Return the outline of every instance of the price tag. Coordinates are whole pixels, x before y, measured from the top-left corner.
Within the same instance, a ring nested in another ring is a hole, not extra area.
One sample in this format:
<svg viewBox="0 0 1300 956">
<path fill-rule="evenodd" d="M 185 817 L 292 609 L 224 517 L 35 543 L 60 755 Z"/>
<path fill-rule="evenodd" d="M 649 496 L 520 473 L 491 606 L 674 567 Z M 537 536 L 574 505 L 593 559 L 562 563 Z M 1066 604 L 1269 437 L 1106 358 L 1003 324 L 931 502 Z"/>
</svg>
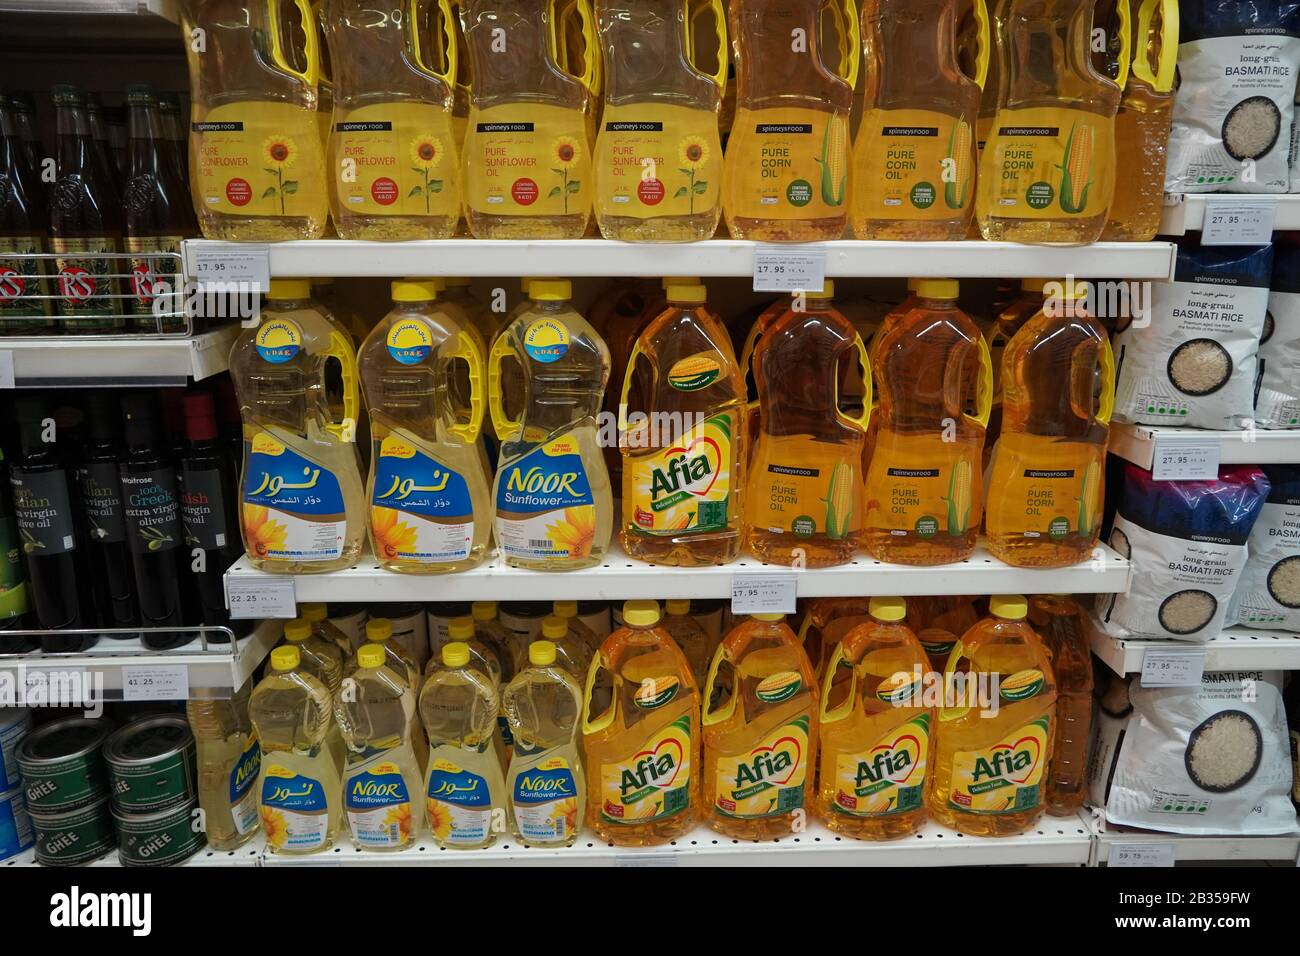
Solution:
<svg viewBox="0 0 1300 956">
<path fill-rule="evenodd" d="M 790 293 L 800 291 L 820 291 L 824 286 L 826 265 L 826 252 L 823 246 L 790 246 L 760 245 L 755 246 L 754 258 L 753 291 L 771 293 Z"/>
<path fill-rule="evenodd" d="M 1196 687 L 1201 684 L 1206 662 L 1206 651 L 1202 649 L 1148 647 L 1144 652 L 1140 679 L 1142 687 Z"/>
<path fill-rule="evenodd" d="M 292 619 L 297 615 L 294 577 L 266 575 L 233 576 L 227 575 L 226 580 L 226 593 L 227 605 L 232 619 Z"/>
<path fill-rule="evenodd" d="M 1278 206 L 1276 200 L 1245 201 L 1238 199 L 1216 199 L 1207 197 L 1202 228 L 1201 245 L 1206 246 L 1219 246 L 1264 245 L 1270 243 L 1275 224 Z"/>
<path fill-rule="evenodd" d="M 792 572 L 769 574 L 754 574 L 740 573 L 732 575 L 731 614 L 745 615 L 759 613 L 777 613 L 794 614 L 796 607 L 796 575 Z"/>
<path fill-rule="evenodd" d="M 1217 478 L 1220 464 L 1221 445 L 1217 440 L 1204 442 L 1182 441 L 1156 442 L 1152 468 L 1153 479 L 1157 481 L 1182 480 L 1208 480 Z"/>
<path fill-rule="evenodd" d="M 185 700 L 189 697 L 188 669 L 185 665 L 172 666 L 125 666 L 121 669 L 123 701 Z"/>
<path fill-rule="evenodd" d="M 261 293 L 269 290 L 270 277 L 269 246 L 265 244 L 241 244 L 210 246 L 187 245 L 189 274 L 200 285 L 224 283 L 242 283 L 256 286 Z"/>
<path fill-rule="evenodd" d="M 1156 868 L 1173 867 L 1175 862 L 1175 846 L 1171 843 L 1154 843 L 1128 844 L 1116 843 L 1109 846 L 1107 863 L 1109 867 L 1140 868 Z"/>
<path fill-rule="evenodd" d="M 678 865 L 676 854 L 668 853 L 617 853 L 614 857 L 614 867 L 635 867 L 639 868 L 652 867 L 674 867 Z"/>
<path fill-rule="evenodd" d="M 16 387 L 13 352 L 10 350 L 0 350 L 0 389 L 11 389 Z"/>
</svg>

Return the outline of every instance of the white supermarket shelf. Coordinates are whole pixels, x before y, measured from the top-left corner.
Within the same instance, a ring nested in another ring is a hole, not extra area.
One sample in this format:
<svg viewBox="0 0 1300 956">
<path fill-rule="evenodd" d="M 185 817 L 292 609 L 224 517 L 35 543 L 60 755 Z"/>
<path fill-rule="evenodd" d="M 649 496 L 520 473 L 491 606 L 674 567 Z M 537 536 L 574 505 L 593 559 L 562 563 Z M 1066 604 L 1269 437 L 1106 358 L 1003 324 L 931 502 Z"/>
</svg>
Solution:
<svg viewBox="0 0 1300 956">
<path fill-rule="evenodd" d="M 1166 195 L 1160 230 L 1160 236 L 1181 236 L 1189 232 L 1197 232 L 1202 229 L 1207 207 L 1212 203 L 1253 204 L 1277 204 L 1275 231 L 1300 230 L 1300 195 L 1208 194 L 1189 194 L 1185 195 Z"/>
<path fill-rule="evenodd" d="M 1209 642 L 1201 643 L 1161 640 L 1123 639 L 1104 634 L 1097 625 L 1095 618 L 1088 616 L 1087 631 L 1092 652 L 1119 675 L 1141 673 L 1144 656 L 1148 649 L 1204 649 L 1206 653 L 1205 669 L 1209 671 L 1226 670 L 1300 670 L 1300 634 L 1243 627 L 1227 628 Z"/>
<path fill-rule="evenodd" d="M 173 23 L 179 22 L 179 12 L 177 0 L 0 0 L 0 13 L 35 13 L 49 15 L 63 14 L 100 16 L 111 15 L 137 15 L 162 18 Z"/>
<path fill-rule="evenodd" d="M 1095 835 L 1090 866 L 1107 866 L 1112 846 L 1121 845 L 1153 845 L 1165 844 L 1173 846 L 1175 864 L 1187 862 L 1241 862 L 1245 863 L 1276 862 L 1295 863 L 1300 852 L 1300 834 L 1274 836 L 1208 835 L 1192 835 L 1161 833 L 1107 824 L 1105 830 Z"/>
<path fill-rule="evenodd" d="M 205 848 L 178 865 L 186 868 L 209 867 L 259 867 L 265 855 L 265 842 L 260 833 L 241 848 L 231 851 L 218 851 Z M 0 863 L 0 867 L 38 866 L 34 849 L 30 848 Z M 85 865 L 97 868 L 122 867 L 117 852 L 113 851 Z"/>
<path fill-rule="evenodd" d="M 864 555 L 844 566 L 798 571 L 767 565 L 748 557 L 723 566 L 680 568 L 653 565 L 633 560 L 613 546 L 600 566 L 577 572 L 541 572 L 507 567 L 499 557 L 491 557 L 476 569 L 450 575 L 414 575 L 393 573 L 380 568 L 368 552 L 352 569 L 319 574 L 295 575 L 295 597 L 298 602 L 396 602 L 502 600 L 624 600 L 632 597 L 730 599 L 733 577 L 738 574 L 794 574 L 798 598 L 870 595 L 904 596 L 1007 593 L 1114 593 L 1128 588 L 1129 562 L 1105 545 L 1097 547 L 1094 558 L 1082 564 L 1062 569 L 1027 569 L 1011 567 L 988 555 L 981 544 L 970 559 L 955 564 L 921 568 L 880 563 Z M 227 573 L 227 580 L 281 577 L 254 570 L 244 556 Z"/>
<path fill-rule="evenodd" d="M 721 239 L 683 244 L 637 244 L 595 239 L 535 241 L 457 239 L 392 243 L 329 239 L 275 243 L 268 246 L 272 277 L 445 275 L 517 277 L 522 274 L 547 277 L 696 275 L 704 277 L 753 276 L 755 242 Z M 816 245 L 825 249 L 827 277 L 1058 277 L 1068 274 L 1084 278 L 1170 279 L 1173 270 L 1174 248 L 1170 243 L 1097 243 L 1081 247 L 1041 246 L 975 241 L 947 242 L 874 242 L 843 240 Z M 240 244 L 188 239 L 184 245 L 186 274 L 193 277 L 195 256 L 219 254 L 223 247 L 239 248 Z"/>
<path fill-rule="evenodd" d="M 230 325 L 189 337 L 79 337 L 70 335 L 58 337 L 0 338 L 0 353 L 7 353 L 12 357 L 15 385 L 21 387 L 126 386 L 173 386 L 203 379 L 227 370 L 231 347 L 240 332 L 239 325 Z"/>
<path fill-rule="evenodd" d="M 1197 445 L 1210 442 L 1219 444 L 1221 464 L 1300 463 L 1300 429 L 1282 430 L 1255 429 L 1231 431 L 1214 431 L 1199 429 L 1127 424 L 1114 424 L 1111 429 L 1109 452 L 1149 470 L 1157 456 L 1187 445 Z"/>
</svg>

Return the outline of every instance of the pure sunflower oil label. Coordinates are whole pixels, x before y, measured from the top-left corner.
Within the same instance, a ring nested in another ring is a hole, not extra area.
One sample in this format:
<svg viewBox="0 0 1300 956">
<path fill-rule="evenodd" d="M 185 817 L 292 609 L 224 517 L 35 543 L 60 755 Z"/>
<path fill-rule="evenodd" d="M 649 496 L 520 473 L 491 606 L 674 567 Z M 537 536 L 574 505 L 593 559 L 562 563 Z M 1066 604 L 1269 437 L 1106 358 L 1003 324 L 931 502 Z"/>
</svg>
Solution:
<svg viewBox="0 0 1300 956">
<path fill-rule="evenodd" d="M 411 102 L 370 104 L 348 112 L 334 123 L 330 146 L 330 171 L 339 207 L 346 213 L 373 216 L 391 215 L 448 217 L 459 214 L 458 148 L 449 112 L 436 105 Z"/>
<path fill-rule="evenodd" d="M 1052 728 L 1052 718 L 1045 714 L 1029 724 L 1011 730 L 997 743 L 985 749 L 970 751 L 958 751 L 953 755 L 952 788 L 949 799 L 951 807 L 968 812 L 994 814 L 1019 812 L 1035 808 L 1041 803 L 1043 778 Z"/>
<path fill-rule="evenodd" d="M 265 768 L 262 780 L 260 810 L 263 827 L 269 847 L 299 851 L 318 849 L 325 845 L 329 827 L 328 806 L 325 788 L 322 782 L 271 762 Z"/>
<path fill-rule="evenodd" d="M 855 150 L 854 206 L 862 217 L 924 221 L 945 220 L 960 216 L 973 199 L 975 177 L 973 135 L 969 121 L 938 111 L 874 109 L 863 118 Z"/>
<path fill-rule="evenodd" d="M 50 300 L 31 297 L 50 294 L 41 276 L 45 275 L 44 260 L 32 257 L 43 251 L 40 236 L 0 238 L 0 333 L 15 334 L 24 331 L 48 331 L 52 324 L 44 317 L 50 314 Z M 25 317 L 39 317 L 27 323 L 20 320 Z"/>
<path fill-rule="evenodd" d="M 1113 196 L 1115 177 L 1115 149 L 1113 124 L 1097 114 L 1082 110 L 1041 107 L 1021 110 L 1004 110 L 997 113 L 984 154 L 981 187 L 989 190 L 988 210 L 993 217 L 1028 219 L 1088 218 L 1105 214 Z"/>
<path fill-rule="evenodd" d="M 921 714 L 883 734 L 872 745 L 857 753 L 841 753 L 836 758 L 834 807 L 838 812 L 861 817 L 883 816 L 920 809 L 923 801 L 930 731 L 930 714 Z"/>
<path fill-rule="evenodd" d="M 605 106 L 596 149 L 596 204 L 599 215 L 639 218 L 690 215 L 708 212 L 718 205 L 722 178 L 722 156 L 717 115 L 713 111 L 674 105 L 645 103 Z"/>
<path fill-rule="evenodd" d="M 807 715 L 802 715 L 776 729 L 748 752 L 719 758 L 716 769 L 716 809 L 726 816 L 752 819 L 787 813 L 804 806 L 805 787 L 808 768 L 809 744 L 808 736 L 809 720 Z"/>
<path fill-rule="evenodd" d="M 692 716 L 683 715 L 654 734 L 639 750 L 620 761 L 604 764 L 599 769 L 601 792 L 601 817 L 610 824 L 642 824 L 672 816 L 689 808 L 692 738 Z"/>
<path fill-rule="evenodd" d="M 758 110 L 738 109 L 729 140 L 726 157 L 727 196 L 725 206 L 728 215 L 753 218 L 814 219 L 842 216 L 845 211 L 848 162 L 848 118 L 835 113 L 804 108 L 783 107 Z"/>
<path fill-rule="evenodd" d="M 627 459 L 624 468 L 624 500 L 631 502 L 632 528 L 637 532 L 653 535 L 668 535 L 725 530 L 734 512 L 732 497 L 735 451 L 733 445 L 734 418 L 729 412 L 708 419 L 691 429 L 674 445 L 650 455 Z M 681 374 L 682 381 L 692 381 L 696 372 Z"/>
<path fill-rule="evenodd" d="M 962 536 L 979 523 L 980 517 L 974 497 L 974 465 L 964 457 L 945 463 L 938 460 L 938 452 L 928 460 L 934 463 L 890 464 L 882 433 L 872 467 L 875 472 L 868 484 L 873 497 L 868 502 L 871 526 L 887 528 L 894 537 L 928 539 L 941 535 Z"/>
<path fill-rule="evenodd" d="M 582 559 L 590 554 L 595 535 L 596 513 L 590 482 L 576 436 L 571 434 L 554 438 L 504 466 L 498 478 L 496 530 L 497 543 L 506 556 L 526 559 Z"/>
<path fill-rule="evenodd" d="M 375 541 L 383 559 L 436 564 L 463 560 L 469 556 L 474 534 L 474 517 L 468 484 L 461 474 L 421 449 L 397 432 L 375 443 L 375 476 L 371 509 L 371 523 Z"/>
<path fill-rule="evenodd" d="M 534 843 L 565 843 L 578 827 L 577 789 L 572 766 L 563 756 L 545 757 L 533 766 L 519 773 L 514 780 L 511 795 L 515 822 L 523 838 Z M 522 754 L 517 742 L 514 751 L 517 760 Z"/>
<path fill-rule="evenodd" d="M 492 803 L 488 782 L 481 776 L 463 768 L 446 757 L 432 756 L 430 766 L 427 787 L 427 811 L 430 828 L 439 841 L 446 845 L 481 845 L 491 836 Z"/>
<path fill-rule="evenodd" d="M 401 846 L 410 841 L 412 830 L 412 800 L 400 769 L 393 761 L 380 759 L 349 773 L 344 786 L 344 804 L 351 831 L 357 843 L 362 846 L 383 848 Z"/>
<path fill-rule="evenodd" d="M 343 552 L 346 533 L 346 518 L 342 490 L 337 477 L 331 472 L 288 448 L 270 433 L 263 431 L 253 436 L 244 475 L 242 515 L 246 548 L 263 558 L 302 561 L 323 561 L 337 559 Z"/>
<path fill-rule="evenodd" d="M 586 214 L 591 207 L 592 166 L 583 114 L 577 110 L 545 104 L 519 103 L 470 110 L 463 163 L 466 206 L 481 214 L 503 216 L 554 216 Z"/>
<path fill-rule="evenodd" d="M 823 535 L 838 541 L 861 529 L 862 516 L 860 459 L 861 444 L 850 446 L 817 441 L 807 435 L 766 439 L 754 465 L 746 508 L 753 508 L 753 525 L 773 533 L 789 533 L 799 537 Z"/>
<path fill-rule="evenodd" d="M 261 766 L 261 754 L 259 741 L 255 735 L 250 733 L 240 756 L 229 774 L 227 795 L 235 828 L 240 835 L 248 833 L 257 827 L 259 818 L 258 795 L 253 786 L 258 778 Z"/>
</svg>

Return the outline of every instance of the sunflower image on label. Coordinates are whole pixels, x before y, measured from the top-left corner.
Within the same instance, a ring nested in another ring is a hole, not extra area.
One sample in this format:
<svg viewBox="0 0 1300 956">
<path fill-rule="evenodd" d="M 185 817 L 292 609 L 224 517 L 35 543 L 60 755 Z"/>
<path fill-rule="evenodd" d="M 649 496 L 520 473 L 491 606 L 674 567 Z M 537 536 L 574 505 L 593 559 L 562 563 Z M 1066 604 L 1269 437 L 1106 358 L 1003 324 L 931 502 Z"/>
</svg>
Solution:
<svg viewBox="0 0 1300 956">
<path fill-rule="evenodd" d="M 260 557 L 302 561 L 321 561 L 337 559 L 342 553 L 346 534 L 346 519 L 342 490 L 336 475 L 286 446 L 270 432 L 260 431 L 253 436 L 244 477 L 242 515 L 245 545 Z"/>
<path fill-rule="evenodd" d="M 544 759 L 535 766 L 520 773 L 513 783 L 512 802 L 516 823 L 523 838 L 542 843 L 563 842 L 577 829 L 579 813 L 576 784 L 571 767 L 563 757 L 557 756 Z M 515 757 L 519 757 L 524 751 L 516 744 Z"/>
<path fill-rule="evenodd" d="M 848 151 L 848 119 L 832 112 L 792 107 L 737 111 L 726 155 L 727 215 L 752 218 L 788 217 L 806 220 L 842 216 L 847 191 Z"/>
<path fill-rule="evenodd" d="M 463 560 L 469 555 L 474 535 L 474 520 L 469 488 L 463 476 L 422 449 L 413 437 L 399 430 L 375 443 L 375 475 L 371 505 L 371 523 L 376 546 L 382 551 L 380 559 L 411 561 L 434 564 Z"/>
<path fill-rule="evenodd" d="M 611 824 L 641 824 L 668 817 L 687 809 L 690 796 L 692 717 L 684 714 L 652 735 L 643 747 L 621 761 L 600 765 L 601 818 Z"/>
<path fill-rule="evenodd" d="M 430 828 L 440 842 L 450 845 L 462 844 L 480 845 L 490 836 L 492 804 L 488 783 L 484 778 L 443 757 L 432 757 L 427 787 L 427 811 Z"/>
<path fill-rule="evenodd" d="M 262 781 L 260 808 L 261 820 L 268 844 L 274 848 L 304 851 L 324 847 L 329 827 L 326 793 L 322 782 L 277 764 L 266 765 Z"/>
<path fill-rule="evenodd" d="M 964 458 L 936 467 L 885 467 L 885 495 L 878 501 L 869 502 L 869 508 L 875 508 L 873 519 L 897 537 L 917 537 L 925 540 L 943 534 L 956 537 L 964 536 L 980 519 L 975 507 L 973 491 L 974 472 L 971 462 Z"/>
<path fill-rule="evenodd" d="M 496 533 L 498 545 L 507 556 L 529 559 L 550 558 L 582 559 L 590 554 L 596 531 L 596 512 L 590 482 L 575 438 L 562 435 L 547 442 L 507 465 L 498 479 Z"/>
<path fill-rule="evenodd" d="M 302 345 L 302 331 L 296 323 L 286 318 L 275 318 L 260 325 L 257 330 L 254 341 L 256 351 L 263 360 L 272 364 L 282 364 L 290 361 L 298 355 Z"/>
<path fill-rule="evenodd" d="M 240 756 L 231 771 L 228 780 L 228 798 L 234 827 L 240 835 L 247 834 L 257 827 L 259 819 L 258 795 L 253 786 L 259 776 L 262 758 L 258 738 L 250 733 Z"/>
<path fill-rule="evenodd" d="M 734 423 L 730 414 L 721 414 L 708 419 L 691 429 L 675 445 L 630 460 L 624 470 L 624 498 L 633 503 L 632 526 L 637 532 L 654 535 L 715 531 L 727 528 L 731 498 L 734 451 L 732 441 Z"/>
<path fill-rule="evenodd" d="M 973 200 L 975 153 L 971 125 L 967 120 L 936 111 L 875 109 L 864 118 L 855 153 L 855 175 L 854 206 L 863 217 L 900 218 L 922 221 L 951 219 L 960 214 Z"/>
<path fill-rule="evenodd" d="M 849 446 L 818 441 L 808 436 L 791 435 L 766 441 L 762 446 L 765 453 L 754 462 L 748 494 L 754 509 L 754 523 L 772 533 L 790 533 L 801 538 L 821 533 L 834 540 L 840 540 L 861 528 L 859 455 L 844 455 Z"/>
<path fill-rule="evenodd" d="M 381 759 L 359 772 L 350 773 L 345 786 L 344 804 L 351 830 L 356 841 L 363 846 L 386 847 L 401 846 L 409 840 L 412 827 L 412 812 L 411 797 L 399 767 L 391 761 Z"/>
<path fill-rule="evenodd" d="M 325 203 L 325 159 L 316 113 L 285 102 L 241 101 L 216 106 L 191 125 L 190 153 L 195 159 L 197 178 L 194 188 L 198 203 L 209 212 L 245 216 L 319 216 Z"/>
<path fill-rule="evenodd" d="M 718 204 L 722 178 L 722 154 L 716 113 L 677 105 L 658 104 L 606 105 L 596 148 L 596 202 L 599 215 L 641 218 L 686 215 L 710 211 Z"/>
<path fill-rule="evenodd" d="M 466 205 L 479 213 L 491 215 L 555 216 L 586 213 L 590 207 L 592 170 L 585 121 L 580 111 L 552 105 L 517 103 L 472 110 L 468 122 L 463 163 Z"/>
<path fill-rule="evenodd" d="M 439 107 L 413 102 L 396 102 L 367 105 L 351 111 L 334 124 L 330 145 L 330 166 L 335 194 L 342 209 L 359 215 L 446 216 L 459 215 L 458 152 L 449 114 Z"/>
<path fill-rule="evenodd" d="M 808 765 L 808 716 L 801 715 L 774 730 L 748 752 L 719 758 L 716 768 L 716 807 L 722 814 L 736 818 L 755 819 L 789 812 L 803 806 Z M 791 685 L 793 689 L 780 699 L 786 699 L 800 688 L 797 680 Z"/>
<path fill-rule="evenodd" d="M 834 808 L 839 812 L 859 817 L 884 816 L 918 809 L 923 801 L 931 717 L 924 713 L 888 731 L 869 747 L 858 753 L 841 753 L 836 758 Z"/>
<path fill-rule="evenodd" d="M 1091 218 L 1105 213 L 1113 197 L 1115 176 L 1115 150 L 1113 124 L 1089 111 L 1042 107 L 1029 109 L 1000 111 L 986 150 L 992 213 L 1000 217 L 1031 219 Z"/>
</svg>

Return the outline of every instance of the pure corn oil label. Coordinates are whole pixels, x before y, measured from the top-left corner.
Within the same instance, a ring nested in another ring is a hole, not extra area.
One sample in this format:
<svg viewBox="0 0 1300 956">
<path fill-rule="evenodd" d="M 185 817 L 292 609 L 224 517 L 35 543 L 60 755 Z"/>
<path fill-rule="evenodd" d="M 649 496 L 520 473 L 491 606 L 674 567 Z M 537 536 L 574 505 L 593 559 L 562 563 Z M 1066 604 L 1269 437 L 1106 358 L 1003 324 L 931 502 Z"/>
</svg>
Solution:
<svg viewBox="0 0 1300 956">
<path fill-rule="evenodd" d="M 949 800 L 952 807 L 967 812 L 996 814 L 1019 812 L 1037 807 L 1041 800 L 1041 782 L 1046 763 L 1052 722 L 1050 715 L 1044 715 L 1030 723 L 1010 731 L 997 743 L 985 749 L 972 751 L 958 751 L 953 755 L 952 789 Z"/>
<path fill-rule="evenodd" d="M 548 441 L 503 467 L 498 478 L 496 530 L 497 544 L 507 556 L 527 559 L 584 559 L 590 554 L 595 535 L 596 514 L 590 481 L 582 458 L 577 434 L 570 433 Z"/>
<path fill-rule="evenodd" d="M 455 762 L 445 757 L 431 756 L 427 788 L 427 811 L 430 828 L 441 843 L 448 845 L 478 845 L 484 843 L 491 834 L 492 801 L 488 782 L 481 776 L 461 767 Z"/>
<path fill-rule="evenodd" d="M 753 509 L 753 524 L 772 533 L 791 534 L 801 538 L 823 535 L 837 541 L 860 529 L 862 514 L 862 482 L 860 469 L 861 443 L 841 444 L 818 441 L 805 434 L 778 437 L 763 436 L 751 475 L 745 509 Z"/>
<path fill-rule="evenodd" d="M 1105 214 L 1114 194 L 1115 152 L 1113 124 L 1097 114 L 1082 110 L 1041 107 L 998 112 L 984 154 L 981 184 L 989 189 L 989 213 L 997 217 L 1031 219 L 1088 218 Z"/>
<path fill-rule="evenodd" d="M 922 714 L 890 729 L 869 747 L 859 752 L 837 754 L 835 766 L 835 792 L 833 805 L 837 811 L 854 816 L 883 816 L 915 810 L 922 806 L 930 735 L 930 714 Z"/>
<path fill-rule="evenodd" d="M 103 253 L 117 253 L 117 242 L 108 237 L 82 239 L 51 237 L 51 250 L 56 254 L 55 263 L 56 303 L 60 315 L 67 317 L 101 318 L 114 315 L 120 311 L 119 301 L 110 297 L 118 293 L 118 284 L 110 276 L 119 271 L 115 260 L 101 257 Z M 71 327 L 88 328 L 91 324 L 72 322 Z M 97 328 L 104 322 L 95 322 Z"/>
<path fill-rule="evenodd" d="M 679 391 L 691 392 L 703 389 L 715 382 L 722 374 L 722 366 L 713 352 L 700 352 L 676 361 L 669 370 L 668 378 L 670 386 Z"/>
<path fill-rule="evenodd" d="M 863 217 L 925 221 L 952 219 L 961 215 L 973 199 L 976 159 L 970 122 L 963 118 L 929 110 L 892 110 L 874 109 L 863 118 L 854 152 L 854 206 Z"/>
<path fill-rule="evenodd" d="M 849 118 L 831 112 L 795 107 L 783 107 L 758 110 L 738 109 L 726 152 L 727 192 L 725 206 L 728 215 L 755 218 L 815 219 L 843 216 L 847 187 Z"/>
<path fill-rule="evenodd" d="M 776 729 L 749 751 L 738 755 L 720 757 L 716 767 L 716 809 L 728 816 L 751 819 L 787 813 L 803 806 L 809 754 L 809 717 L 802 715 Z"/>
<path fill-rule="evenodd" d="M 601 818 L 611 824 L 642 824 L 668 817 L 689 808 L 692 738 L 692 716 L 683 715 L 651 736 L 644 746 L 623 760 L 600 765 Z"/>
<path fill-rule="evenodd" d="M 1004 433 L 999 442 L 999 454 L 990 483 L 999 490 L 999 532 L 1029 539 L 1059 541 L 1074 535 L 1090 537 L 1096 532 L 1102 505 L 1102 467 L 1097 453 L 1089 447 L 1072 452 L 1068 443 L 1056 442 L 1049 446 L 1054 461 L 1045 461 L 1042 446 L 1024 440 L 1026 436 Z"/>
<path fill-rule="evenodd" d="M 392 847 L 404 845 L 410 838 L 412 831 L 412 808 L 411 797 L 399 767 L 394 762 L 381 759 L 348 776 L 344 789 L 344 805 L 353 836 L 359 845 L 370 847 Z"/>
<path fill-rule="evenodd" d="M 262 558 L 301 561 L 323 561 L 336 559 L 342 555 L 346 533 L 346 519 L 342 490 L 336 475 L 287 447 L 269 432 L 261 431 L 252 436 L 244 477 L 242 508 L 243 531 L 246 549 Z"/>
<path fill-rule="evenodd" d="M 257 799 L 258 795 L 253 786 L 259 776 L 261 765 L 261 754 L 259 741 L 255 735 L 249 734 L 239 758 L 229 773 L 227 796 L 234 825 L 238 833 L 242 835 L 251 832 L 258 824 L 259 815 Z"/>
<path fill-rule="evenodd" d="M 380 559 L 436 564 L 463 560 L 469 556 L 474 536 L 474 516 L 468 484 L 459 472 L 417 447 L 398 431 L 375 443 L 375 475 L 371 508 L 371 525 Z"/>
<path fill-rule="evenodd" d="M 259 356 L 265 361 L 272 364 L 283 364 L 295 358 L 301 349 L 303 340 L 301 328 L 289 318 L 278 317 L 265 321 L 258 327 L 254 339 L 254 346 Z"/>
<path fill-rule="evenodd" d="M 448 112 L 439 106 L 414 102 L 393 102 L 362 106 L 336 119 L 330 141 L 330 173 L 339 207 L 345 212 L 368 216 L 451 216 L 459 214 L 458 149 Z"/>
<path fill-rule="evenodd" d="M 329 824 L 326 792 L 322 782 L 272 762 L 266 766 L 263 774 L 260 807 L 261 818 L 268 845 L 278 849 L 303 850 L 319 849 L 325 845 Z"/>
<path fill-rule="evenodd" d="M 178 306 L 171 305 L 170 293 L 180 291 L 180 282 L 177 278 L 182 269 L 179 257 L 183 237 L 126 237 L 125 250 L 131 254 L 129 298 L 124 300 L 125 310 L 132 314 L 149 317 L 143 324 L 157 326 L 154 316 L 155 301 L 163 294 L 167 311 L 174 311 Z M 160 331 L 170 331 L 185 326 L 184 318 L 168 317 Z M 143 255 L 149 253 L 173 253 L 177 258 L 167 255 Z"/>
<path fill-rule="evenodd" d="M 33 257 L 43 251 L 41 240 L 38 236 L 0 238 L 0 320 L 4 320 L 1 328 L 11 331 L 27 328 L 44 328 L 47 324 L 42 318 L 32 324 L 15 322 L 16 317 L 49 315 L 49 300 L 36 299 L 31 296 L 49 294 L 40 278 L 45 274 L 44 261 Z"/>
<path fill-rule="evenodd" d="M 924 540 L 943 535 L 962 536 L 979 523 L 980 516 L 974 498 L 974 464 L 964 456 L 945 463 L 938 459 L 939 452 L 926 457 L 935 464 L 889 464 L 887 437 L 882 430 L 872 465 L 868 505 L 870 525 L 888 529 L 893 536 L 901 538 L 914 537 Z"/>
<path fill-rule="evenodd" d="M 466 205 L 477 213 L 498 216 L 536 216 L 543 217 L 586 214 L 590 208 L 592 168 L 584 117 L 580 111 L 552 105 L 529 103 L 517 103 L 470 110 L 463 163 Z"/>
<path fill-rule="evenodd" d="M 652 217 L 691 215 L 710 211 L 718 205 L 722 178 L 722 155 L 717 116 L 713 111 L 675 105 L 649 103 L 605 106 L 596 149 L 596 204 L 599 215 L 647 219 Z"/>
<path fill-rule="evenodd" d="M 427 322 L 418 317 L 402 318 L 392 324 L 386 336 L 386 347 L 391 357 L 400 364 L 407 365 L 420 364 L 428 358 L 433 344 L 433 333 Z"/>
<path fill-rule="evenodd" d="M 209 212 L 240 216 L 320 217 L 325 203 L 325 160 L 316 112 L 288 103 L 261 101 L 246 101 L 221 104 L 207 111 L 202 120 L 192 123 L 190 148 L 198 178 L 194 188 L 198 203 Z"/>
<path fill-rule="evenodd" d="M 520 772 L 515 778 L 512 789 L 512 803 L 516 824 L 524 839 L 540 843 L 564 842 L 577 830 L 579 818 L 576 781 L 569 761 L 558 755 L 543 758 L 533 766 Z M 517 743 L 514 757 L 520 758 L 522 751 Z"/>
<path fill-rule="evenodd" d="M 733 416 L 727 412 L 710 418 L 691 429 L 671 446 L 648 455 L 627 459 L 624 469 L 624 498 L 631 503 L 633 529 L 641 533 L 656 535 L 719 531 L 726 528 L 734 507 L 732 503 L 732 484 L 734 471 Z"/>
</svg>

